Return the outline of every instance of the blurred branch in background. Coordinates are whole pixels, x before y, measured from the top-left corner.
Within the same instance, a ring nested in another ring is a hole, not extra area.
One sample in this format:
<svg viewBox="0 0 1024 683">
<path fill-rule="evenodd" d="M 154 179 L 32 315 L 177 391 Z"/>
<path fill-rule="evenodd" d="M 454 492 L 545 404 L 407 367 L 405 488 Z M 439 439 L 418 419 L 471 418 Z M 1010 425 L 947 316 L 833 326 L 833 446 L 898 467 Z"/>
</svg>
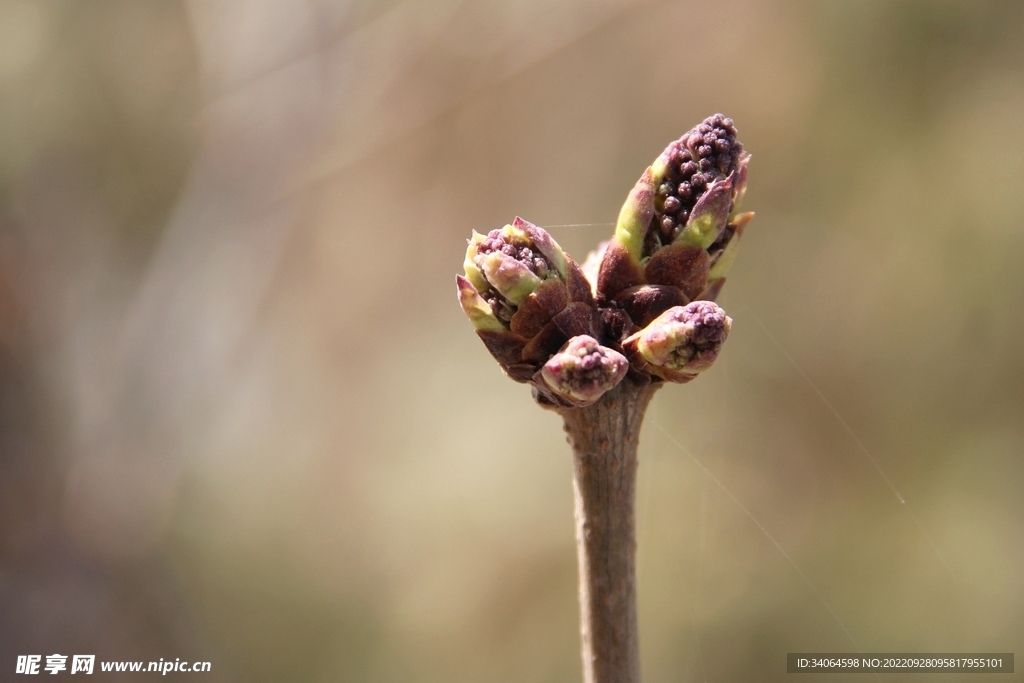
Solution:
<svg viewBox="0 0 1024 683">
<path fill-rule="evenodd" d="M 855 448 L 761 331 L 737 325 L 728 353 L 697 396 L 655 400 L 652 417 L 701 458 L 788 550 L 866 648 L 1010 649 L 1024 632 L 1020 490 L 1024 278 L 1019 277 L 1024 167 L 1022 11 L 1019 3 L 834 3 L 733 0 L 708 8 L 695 2 L 131 2 L 6 2 L 0 9 L 0 662 L 28 653 L 75 652 L 127 659 L 188 657 L 213 661 L 212 680 L 573 680 L 577 675 L 570 461 L 555 418 L 536 435 L 547 447 L 526 453 L 494 435 L 494 414 L 512 423 L 533 407 L 494 370 L 454 309 L 450 281 L 466 232 L 501 226 L 517 212 L 543 226 L 612 221 L 623 191 L 667 140 L 712 111 L 730 111 L 756 155 L 758 220 L 730 295 L 756 312 L 892 475 L 951 565 L 945 573 L 918 532 L 908 528 Z M 760 675 L 786 649 L 846 647 L 843 635 L 739 511 L 666 441 L 649 432 L 641 440 L 641 624 L 647 680 L 738 680 Z M 551 230 L 567 250 L 580 253 L 608 228 Z M 680 670 L 700 642 L 706 671 Z"/>
</svg>

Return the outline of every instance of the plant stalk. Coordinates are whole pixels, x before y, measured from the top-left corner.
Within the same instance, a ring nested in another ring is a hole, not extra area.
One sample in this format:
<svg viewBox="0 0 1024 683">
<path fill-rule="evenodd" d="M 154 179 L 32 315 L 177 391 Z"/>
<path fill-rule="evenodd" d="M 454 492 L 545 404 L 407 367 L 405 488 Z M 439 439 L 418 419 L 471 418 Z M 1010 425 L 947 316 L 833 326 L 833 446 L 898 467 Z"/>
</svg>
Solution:
<svg viewBox="0 0 1024 683">
<path fill-rule="evenodd" d="M 592 406 L 561 411 L 565 430 L 574 454 L 575 512 L 580 584 L 582 651 L 585 683 L 640 683 L 635 570 L 635 491 L 639 434 L 646 408 L 661 383 L 641 383 L 627 377 Z"/>
</svg>

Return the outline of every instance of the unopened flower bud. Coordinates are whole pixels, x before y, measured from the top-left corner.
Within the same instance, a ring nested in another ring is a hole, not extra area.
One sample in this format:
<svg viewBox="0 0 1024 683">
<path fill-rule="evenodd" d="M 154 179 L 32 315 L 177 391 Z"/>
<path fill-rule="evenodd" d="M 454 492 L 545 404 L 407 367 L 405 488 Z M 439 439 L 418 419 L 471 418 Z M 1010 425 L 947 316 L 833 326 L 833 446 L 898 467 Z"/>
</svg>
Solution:
<svg viewBox="0 0 1024 683">
<path fill-rule="evenodd" d="M 595 294 L 599 301 L 619 301 L 644 285 L 679 288 L 687 301 L 716 297 L 724 282 L 724 274 L 735 255 L 739 237 L 752 214 L 737 215 L 736 207 L 746 187 L 749 156 L 739 141 L 733 121 L 716 113 L 669 145 L 641 177 L 622 207 L 614 236 L 604 254 L 599 268 Z M 634 319 L 633 324 L 644 325 L 642 321 Z"/>
<path fill-rule="evenodd" d="M 466 277 L 485 298 L 489 291 L 501 299 L 501 307 L 510 310 L 522 303 L 544 280 L 555 278 L 565 281 L 567 265 L 565 254 L 546 231 L 517 217 L 512 224 L 484 235 L 474 232 L 466 254 L 465 264 Z"/>
<path fill-rule="evenodd" d="M 718 305 L 709 301 L 695 301 L 687 305 L 674 307 L 664 312 L 643 329 L 623 341 L 623 350 L 638 369 L 670 381 L 686 383 L 713 364 L 730 330 L 732 321 Z"/>
<path fill-rule="evenodd" d="M 701 222 L 693 225 L 685 238 L 688 243 L 706 248 L 723 228 L 739 192 L 745 188 L 747 155 L 737 137 L 737 132 L 733 120 L 716 113 L 669 145 L 652 167 L 660 182 L 654 201 L 654 220 L 660 244 L 666 245 L 677 241 L 697 217 Z M 728 191 L 724 191 L 722 183 L 731 178 Z M 723 200 L 726 206 L 724 216 L 721 212 Z"/>
<path fill-rule="evenodd" d="M 467 250 L 465 261 L 465 277 L 456 277 L 460 303 L 485 345 L 509 376 L 521 382 L 531 382 L 542 364 L 570 338 L 580 334 L 594 334 L 597 319 L 590 285 L 576 264 L 543 229 L 517 217 L 512 224 L 484 235 L 474 233 Z"/>
<path fill-rule="evenodd" d="M 575 407 L 583 407 L 593 403 L 619 383 L 628 371 L 629 363 L 623 355 L 598 343 L 596 339 L 587 335 L 581 335 L 573 338 L 556 354 L 547 361 L 539 373 L 546 388 L 564 402 Z"/>
</svg>

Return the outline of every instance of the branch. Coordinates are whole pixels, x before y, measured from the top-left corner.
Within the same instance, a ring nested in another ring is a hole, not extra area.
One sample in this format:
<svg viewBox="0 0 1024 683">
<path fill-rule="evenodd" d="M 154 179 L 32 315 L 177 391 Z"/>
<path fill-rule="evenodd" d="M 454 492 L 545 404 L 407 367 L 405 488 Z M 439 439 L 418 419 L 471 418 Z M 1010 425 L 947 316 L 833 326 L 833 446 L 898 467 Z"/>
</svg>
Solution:
<svg viewBox="0 0 1024 683">
<path fill-rule="evenodd" d="M 645 411 L 660 383 L 640 383 L 628 378 L 590 407 L 562 410 L 568 441 L 573 449 L 576 533 L 579 563 L 583 666 L 585 683 L 640 683 L 635 570 L 635 489 L 639 434 Z"/>
</svg>

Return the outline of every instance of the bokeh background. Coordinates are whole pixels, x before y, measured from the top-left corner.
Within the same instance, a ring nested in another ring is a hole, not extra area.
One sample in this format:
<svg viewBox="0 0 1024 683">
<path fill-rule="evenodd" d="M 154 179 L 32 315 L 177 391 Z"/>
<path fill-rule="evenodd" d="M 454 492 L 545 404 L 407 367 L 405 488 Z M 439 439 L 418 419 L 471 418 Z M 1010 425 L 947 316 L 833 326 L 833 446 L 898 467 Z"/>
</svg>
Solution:
<svg viewBox="0 0 1024 683">
<path fill-rule="evenodd" d="M 1017 1 L 729 0 L 714 3 L 611 0 L 344 0 L 4 2 L 0 6 L 0 665 L 7 680 L 18 654 L 93 653 L 101 660 L 211 660 L 203 681 L 547 682 L 580 680 L 570 455 L 557 416 L 534 407 L 527 388 L 504 379 L 456 305 L 454 281 L 470 231 L 495 229 L 519 215 L 544 226 L 579 260 L 604 237 L 634 180 L 667 143 L 716 110 L 734 118 L 753 158 L 746 207 L 757 211 L 721 300 L 736 322 L 720 363 L 695 383 L 660 391 L 641 440 L 638 505 L 640 618 L 644 681 L 783 681 L 787 651 L 1024 651 L 1024 4 Z"/>
</svg>

